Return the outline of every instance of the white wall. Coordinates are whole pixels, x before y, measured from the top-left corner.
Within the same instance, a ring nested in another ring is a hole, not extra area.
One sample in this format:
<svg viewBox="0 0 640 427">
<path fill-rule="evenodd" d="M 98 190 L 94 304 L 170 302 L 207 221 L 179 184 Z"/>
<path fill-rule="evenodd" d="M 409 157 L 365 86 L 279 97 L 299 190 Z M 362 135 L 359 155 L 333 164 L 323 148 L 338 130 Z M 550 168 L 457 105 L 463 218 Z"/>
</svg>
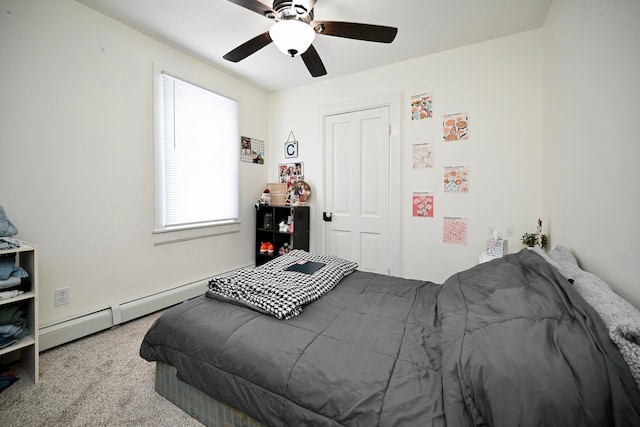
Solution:
<svg viewBox="0 0 640 427">
<path fill-rule="evenodd" d="M 638 163 L 640 159 L 640 141 L 637 135 L 637 125 L 640 114 L 640 86 L 637 79 L 640 74 L 640 3 L 636 0 L 589 1 L 571 0 L 554 0 L 544 27 L 544 216 L 549 219 L 551 242 L 572 248 L 584 268 L 602 277 L 619 293 L 640 308 L 640 289 L 637 246 L 640 241 L 640 192 L 638 188 Z"/>
<path fill-rule="evenodd" d="M 153 245 L 153 114 L 152 70 L 154 60 L 189 74 L 213 90 L 239 101 L 241 134 L 267 141 L 269 116 L 254 113 L 268 110 L 268 94 L 71 0 L 3 0 L 0 18 L 0 201 L 19 230 L 18 237 L 36 244 L 40 250 L 40 323 L 41 327 L 212 276 L 228 270 L 253 263 L 254 203 L 267 180 L 267 167 L 245 163 L 241 165 L 241 201 L 242 231 L 238 233 L 158 246 Z M 70 287 L 70 304 L 54 308 L 54 290 L 60 287 Z"/>
<path fill-rule="evenodd" d="M 70 0 L 2 0 L 0 19 L 0 162 L 0 201 L 20 231 L 19 236 L 40 246 L 40 311 L 41 327 L 197 280 L 253 262 L 253 203 L 266 181 L 276 179 L 276 164 L 283 162 L 283 144 L 292 130 L 300 143 L 300 161 L 304 161 L 306 180 L 314 187 L 312 249 L 320 248 L 318 212 L 322 211 L 322 142 L 318 116 L 323 107 L 394 92 L 402 93 L 402 186 L 396 189 L 402 196 L 402 274 L 440 282 L 454 272 L 473 265 L 484 245 L 488 226 L 513 227 L 510 251 L 520 249 L 519 235 L 533 229 L 540 214 L 548 225 L 552 244 L 565 244 L 576 250 L 584 266 L 608 280 L 619 292 L 640 307 L 640 286 L 635 278 L 633 244 L 640 240 L 640 206 L 634 171 L 640 152 L 631 127 L 638 115 L 638 86 L 633 79 L 640 73 L 637 51 L 639 3 L 620 0 L 612 3 L 555 0 L 544 29 L 495 40 L 270 95 L 208 65 L 156 41 Z M 267 141 L 269 166 L 242 163 L 242 232 L 234 234 L 160 246 L 153 246 L 152 63 L 156 61 L 188 71 L 217 91 L 240 101 L 242 134 Z M 441 142 L 441 114 L 468 110 L 471 140 L 454 144 Z M 471 167 L 471 194 L 446 196 L 442 191 L 442 168 L 454 164 L 465 164 Z M 469 242 L 465 247 L 442 244 L 442 219 L 444 215 L 469 217 Z M 410 95 L 432 91 L 435 103 L 435 119 L 412 122 L 408 115 Z M 411 144 L 436 141 L 436 162 L 433 170 L 411 170 L 410 161 Z M 411 218 L 410 206 L 411 191 L 432 191 L 436 194 L 435 219 Z M 71 305 L 53 307 L 54 288 L 71 287 Z M 544 170 L 541 163 L 544 124 Z M 270 111 L 262 117 L 254 111 Z"/>
<path fill-rule="evenodd" d="M 276 164 L 284 162 L 283 145 L 292 130 L 299 141 L 300 156 L 296 160 L 304 162 L 305 179 L 313 188 L 312 250 L 319 250 L 323 247 L 318 237 L 321 233 L 319 218 L 323 209 L 322 132 L 319 116 L 323 107 L 394 92 L 401 92 L 403 101 L 401 129 L 402 157 L 402 186 L 391 190 L 402 194 L 402 224 L 396 226 L 402 234 L 402 275 L 440 282 L 456 271 L 468 268 L 477 262 L 478 253 L 485 248 L 488 226 L 493 225 L 506 232 L 506 227 L 513 227 L 514 236 L 510 238 L 509 247 L 512 252 L 523 248 L 518 238 L 525 232 L 532 232 L 541 213 L 542 121 L 542 31 L 536 30 L 512 36 L 428 56 L 341 78 L 334 79 L 271 95 L 271 128 L 270 179 L 277 179 Z M 442 142 L 442 115 L 460 111 L 469 112 L 470 140 L 454 143 Z M 443 194 L 443 167 L 451 165 L 466 165 L 470 167 L 470 191 L 468 195 Z M 468 216 L 468 245 L 461 246 L 442 243 L 442 216 Z M 409 112 L 410 96 L 432 91 L 434 102 L 434 118 L 411 122 Z M 412 144 L 435 141 L 435 163 L 433 169 L 412 170 L 410 157 Z M 436 197 L 434 218 L 412 218 L 411 213 L 412 191 L 433 191 Z"/>
</svg>

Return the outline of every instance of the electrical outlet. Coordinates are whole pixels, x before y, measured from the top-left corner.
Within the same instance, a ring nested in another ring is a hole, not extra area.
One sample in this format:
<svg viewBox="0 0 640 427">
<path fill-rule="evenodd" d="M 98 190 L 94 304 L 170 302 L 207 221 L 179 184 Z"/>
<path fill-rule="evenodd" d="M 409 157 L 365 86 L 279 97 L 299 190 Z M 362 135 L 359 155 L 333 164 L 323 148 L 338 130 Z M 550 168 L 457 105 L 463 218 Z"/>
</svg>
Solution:
<svg viewBox="0 0 640 427">
<path fill-rule="evenodd" d="M 58 306 L 68 304 L 70 299 L 70 290 L 67 286 L 66 288 L 60 288 L 55 290 L 55 306 Z"/>
</svg>

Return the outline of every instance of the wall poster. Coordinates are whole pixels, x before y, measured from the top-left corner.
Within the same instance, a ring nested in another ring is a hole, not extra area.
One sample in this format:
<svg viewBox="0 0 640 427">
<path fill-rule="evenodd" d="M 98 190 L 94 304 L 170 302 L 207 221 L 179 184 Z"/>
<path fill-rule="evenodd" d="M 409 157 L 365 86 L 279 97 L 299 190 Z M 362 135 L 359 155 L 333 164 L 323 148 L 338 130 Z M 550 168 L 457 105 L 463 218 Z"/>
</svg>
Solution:
<svg viewBox="0 0 640 427">
<path fill-rule="evenodd" d="M 241 136 L 241 161 L 254 163 L 259 164 L 264 164 L 265 156 L 265 145 L 263 141 L 244 136 Z"/>
<path fill-rule="evenodd" d="M 465 166 L 446 166 L 443 181 L 445 193 L 468 193 L 469 189 L 469 168 Z"/>
<path fill-rule="evenodd" d="M 451 141 L 468 140 L 468 113 L 462 113 L 448 114 L 443 116 L 443 139 L 446 141 Z"/>
<path fill-rule="evenodd" d="M 413 169 L 418 169 L 433 168 L 433 142 L 426 142 L 428 143 L 414 144 L 412 147 L 412 165 Z"/>
<path fill-rule="evenodd" d="M 412 198 L 412 209 L 414 217 L 428 217 L 432 218 L 434 215 L 434 197 L 433 192 L 414 192 Z"/>
<path fill-rule="evenodd" d="M 419 95 L 415 95 L 411 97 L 411 120 L 420 120 L 433 117 L 433 102 L 431 93 L 424 93 Z"/>
<path fill-rule="evenodd" d="M 467 243 L 467 218 L 457 217 L 443 217 L 443 243 L 451 244 L 466 245 Z"/>
<path fill-rule="evenodd" d="M 278 182 L 287 184 L 288 190 L 291 190 L 294 184 L 298 181 L 304 181 L 304 166 L 302 162 L 297 162 L 293 163 L 284 163 L 278 165 Z"/>
</svg>

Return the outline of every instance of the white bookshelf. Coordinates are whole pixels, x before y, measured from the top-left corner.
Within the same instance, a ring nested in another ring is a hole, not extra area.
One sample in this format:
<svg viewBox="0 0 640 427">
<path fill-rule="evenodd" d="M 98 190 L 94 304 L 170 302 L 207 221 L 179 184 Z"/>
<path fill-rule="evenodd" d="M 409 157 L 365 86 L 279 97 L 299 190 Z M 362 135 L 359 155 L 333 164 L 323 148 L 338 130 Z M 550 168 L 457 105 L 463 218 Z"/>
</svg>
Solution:
<svg viewBox="0 0 640 427">
<path fill-rule="evenodd" d="M 0 308 L 13 304 L 26 304 L 26 315 L 29 334 L 10 346 L 0 349 L 0 361 L 14 361 L 19 359 L 24 369 L 37 384 L 39 380 L 39 357 L 38 322 L 38 255 L 36 246 L 20 241 L 20 247 L 6 250 L 0 250 L 0 256 L 15 254 L 16 264 L 26 270 L 30 277 L 22 279 L 22 283 L 26 288 L 24 293 L 12 298 L 0 299 Z"/>
</svg>

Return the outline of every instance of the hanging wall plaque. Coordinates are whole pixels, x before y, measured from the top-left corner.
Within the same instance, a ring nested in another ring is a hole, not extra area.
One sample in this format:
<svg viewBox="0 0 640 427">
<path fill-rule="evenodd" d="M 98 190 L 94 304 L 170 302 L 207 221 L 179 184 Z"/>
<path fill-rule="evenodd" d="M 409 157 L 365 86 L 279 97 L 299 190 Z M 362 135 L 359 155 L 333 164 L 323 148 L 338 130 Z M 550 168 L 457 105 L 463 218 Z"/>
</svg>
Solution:
<svg viewBox="0 0 640 427">
<path fill-rule="evenodd" d="M 284 157 L 287 158 L 297 158 L 298 156 L 298 142 L 295 138 L 292 131 L 291 131 L 287 140 L 284 145 Z"/>
</svg>

